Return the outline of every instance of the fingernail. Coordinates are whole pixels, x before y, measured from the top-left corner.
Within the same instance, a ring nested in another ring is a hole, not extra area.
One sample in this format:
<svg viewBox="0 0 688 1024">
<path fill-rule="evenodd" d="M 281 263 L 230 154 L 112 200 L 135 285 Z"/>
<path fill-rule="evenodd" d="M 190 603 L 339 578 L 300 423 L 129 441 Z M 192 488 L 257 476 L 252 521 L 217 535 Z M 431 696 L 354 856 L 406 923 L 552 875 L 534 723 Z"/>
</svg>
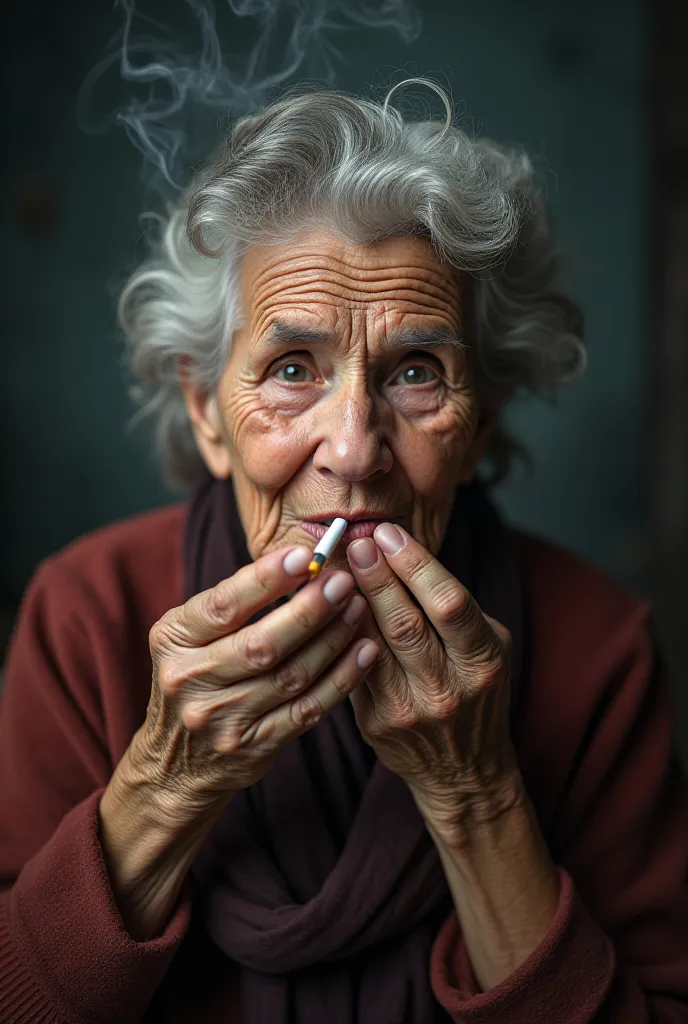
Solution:
<svg viewBox="0 0 688 1024">
<path fill-rule="evenodd" d="M 377 547 L 372 538 L 362 538 L 351 543 L 347 552 L 357 567 L 362 570 L 369 570 L 377 563 L 378 559 Z"/>
<path fill-rule="evenodd" d="M 297 577 L 305 574 L 312 557 L 312 552 L 308 549 L 304 547 L 298 547 L 289 552 L 283 559 L 283 567 L 285 572 L 290 576 Z"/>
<path fill-rule="evenodd" d="M 405 541 L 399 530 L 393 525 L 389 523 L 385 523 L 376 528 L 374 533 L 375 541 L 386 554 L 393 555 L 397 553 L 404 545 Z"/>
<path fill-rule="evenodd" d="M 359 649 L 357 655 L 357 664 L 362 669 L 366 669 L 371 667 L 377 659 L 379 650 L 376 644 L 371 641 L 366 641 Z"/>
<path fill-rule="evenodd" d="M 359 595 L 355 595 L 351 600 L 342 617 L 345 625 L 353 626 L 362 616 L 366 603 L 364 598 Z"/>
<path fill-rule="evenodd" d="M 337 572 L 329 578 L 323 587 L 323 594 L 328 602 L 333 604 L 337 604 L 341 602 L 353 588 L 353 579 L 349 574 L 342 572 Z"/>
</svg>

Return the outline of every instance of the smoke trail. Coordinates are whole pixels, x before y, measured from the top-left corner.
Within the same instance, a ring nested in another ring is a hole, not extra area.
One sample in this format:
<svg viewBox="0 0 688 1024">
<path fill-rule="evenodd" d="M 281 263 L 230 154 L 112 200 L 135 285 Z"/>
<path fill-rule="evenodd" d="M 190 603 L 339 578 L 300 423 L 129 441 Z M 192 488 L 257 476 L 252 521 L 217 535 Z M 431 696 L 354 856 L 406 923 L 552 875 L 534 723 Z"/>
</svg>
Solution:
<svg viewBox="0 0 688 1024">
<path fill-rule="evenodd" d="M 253 30 L 255 38 L 249 47 L 242 43 L 243 56 L 230 56 L 223 52 L 214 0 L 182 0 L 201 38 L 198 51 L 187 53 L 174 41 L 168 28 L 137 11 L 136 0 L 115 0 L 124 13 L 124 27 L 112 41 L 107 52 L 85 79 L 76 102 L 79 125 L 87 132 L 100 133 L 119 123 L 144 157 L 144 167 L 153 167 L 153 178 L 179 189 L 185 169 L 194 158 L 194 140 L 206 150 L 218 117 L 236 117 L 255 112 L 280 89 L 306 73 L 331 87 L 335 86 L 335 67 L 342 57 L 332 38 L 356 27 L 396 31 L 406 44 L 417 38 L 421 27 L 420 16 L 408 0 L 225 0 L 228 23 L 221 36 L 229 43 L 245 38 L 247 28 Z M 98 122 L 91 114 L 95 92 L 109 70 L 117 66 L 122 81 L 135 85 L 141 95 L 132 97 Z M 154 31 L 135 35 L 134 21 L 147 23 Z M 241 24 L 236 19 L 253 19 L 254 25 Z"/>
</svg>

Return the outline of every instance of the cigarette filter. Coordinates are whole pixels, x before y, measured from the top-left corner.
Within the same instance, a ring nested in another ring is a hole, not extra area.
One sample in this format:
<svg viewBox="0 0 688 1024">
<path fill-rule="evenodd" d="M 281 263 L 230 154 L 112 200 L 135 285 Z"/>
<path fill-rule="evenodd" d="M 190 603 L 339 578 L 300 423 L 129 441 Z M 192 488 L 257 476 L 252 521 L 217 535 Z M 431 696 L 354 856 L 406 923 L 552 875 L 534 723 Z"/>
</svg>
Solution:
<svg viewBox="0 0 688 1024">
<path fill-rule="evenodd" d="M 308 568 L 311 580 L 318 576 L 326 562 L 334 551 L 342 537 L 349 523 L 343 518 L 335 518 L 333 522 L 315 548 L 312 559 Z"/>
</svg>

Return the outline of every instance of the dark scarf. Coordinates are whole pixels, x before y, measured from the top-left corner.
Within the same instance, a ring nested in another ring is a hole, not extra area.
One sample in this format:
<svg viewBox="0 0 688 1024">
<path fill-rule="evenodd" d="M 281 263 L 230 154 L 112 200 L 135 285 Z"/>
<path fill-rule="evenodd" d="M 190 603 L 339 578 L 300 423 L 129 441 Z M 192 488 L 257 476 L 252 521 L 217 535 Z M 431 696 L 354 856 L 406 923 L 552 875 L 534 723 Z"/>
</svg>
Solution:
<svg viewBox="0 0 688 1024">
<path fill-rule="evenodd" d="M 348 700 L 322 722 L 280 752 L 265 778 L 235 798 L 226 808 L 193 866 L 200 906 L 210 937 L 228 957 L 242 965 L 242 1021 L 246 1024 L 422 1024 L 448 1019 L 432 995 L 428 978 L 431 944 L 451 905 L 441 863 L 405 783 L 378 763 L 358 732 Z M 472 592 L 482 609 L 509 627 L 514 639 L 513 694 L 517 689 L 521 666 L 523 605 L 513 540 L 479 485 L 459 488 L 440 559 Z M 250 561 L 230 482 L 209 480 L 200 487 L 190 505 L 185 542 L 186 598 L 212 586 Z"/>
</svg>

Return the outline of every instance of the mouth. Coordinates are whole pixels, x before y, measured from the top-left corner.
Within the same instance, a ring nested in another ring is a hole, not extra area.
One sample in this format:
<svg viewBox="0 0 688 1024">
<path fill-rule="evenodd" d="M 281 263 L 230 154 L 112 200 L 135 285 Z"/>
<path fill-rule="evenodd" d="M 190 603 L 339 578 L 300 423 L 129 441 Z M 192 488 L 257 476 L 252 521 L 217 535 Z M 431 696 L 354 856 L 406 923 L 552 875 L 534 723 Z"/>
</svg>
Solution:
<svg viewBox="0 0 688 1024">
<path fill-rule="evenodd" d="M 372 536 L 377 526 L 384 522 L 394 521 L 394 517 L 375 515 L 366 511 L 354 512 L 342 510 L 331 515 L 315 518 L 301 520 L 301 528 L 318 542 L 322 538 L 336 517 L 345 518 L 349 524 L 340 541 L 340 545 L 346 546 L 353 540 Z"/>
</svg>

